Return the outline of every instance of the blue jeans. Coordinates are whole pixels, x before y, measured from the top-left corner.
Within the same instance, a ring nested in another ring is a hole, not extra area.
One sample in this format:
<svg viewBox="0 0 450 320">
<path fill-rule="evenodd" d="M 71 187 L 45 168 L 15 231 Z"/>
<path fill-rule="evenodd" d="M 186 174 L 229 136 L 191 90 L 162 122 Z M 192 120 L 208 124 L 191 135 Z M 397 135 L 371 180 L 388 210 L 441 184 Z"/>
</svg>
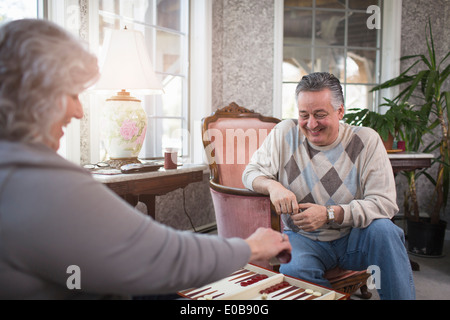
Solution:
<svg viewBox="0 0 450 320">
<path fill-rule="evenodd" d="M 292 262 L 280 266 L 281 273 L 295 277 L 327 287 L 331 287 L 329 282 L 323 276 L 325 271 L 338 266 L 344 269 L 359 271 L 365 270 L 370 266 L 376 266 L 370 270 L 376 270 L 372 277 L 381 299 L 398 300 L 406 300 L 415 299 L 415 288 L 409 259 L 404 243 L 404 231 L 388 219 L 376 219 L 365 229 L 355 228 L 345 237 L 329 242 L 315 241 L 291 231 L 286 231 L 292 246 Z"/>
</svg>

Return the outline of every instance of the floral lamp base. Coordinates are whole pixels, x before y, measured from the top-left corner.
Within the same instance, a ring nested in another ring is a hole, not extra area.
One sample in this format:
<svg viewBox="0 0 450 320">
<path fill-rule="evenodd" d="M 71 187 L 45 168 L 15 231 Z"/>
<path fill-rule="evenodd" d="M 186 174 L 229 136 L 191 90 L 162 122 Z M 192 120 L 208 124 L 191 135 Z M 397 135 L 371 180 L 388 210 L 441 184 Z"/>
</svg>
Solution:
<svg viewBox="0 0 450 320">
<path fill-rule="evenodd" d="M 129 93 L 123 90 L 113 97 L 107 100 L 104 107 L 103 113 L 102 132 L 102 136 L 108 156 L 112 160 L 121 160 L 128 163 L 139 162 L 137 158 L 144 142 L 147 126 L 147 116 L 139 100 L 129 96 Z"/>
</svg>

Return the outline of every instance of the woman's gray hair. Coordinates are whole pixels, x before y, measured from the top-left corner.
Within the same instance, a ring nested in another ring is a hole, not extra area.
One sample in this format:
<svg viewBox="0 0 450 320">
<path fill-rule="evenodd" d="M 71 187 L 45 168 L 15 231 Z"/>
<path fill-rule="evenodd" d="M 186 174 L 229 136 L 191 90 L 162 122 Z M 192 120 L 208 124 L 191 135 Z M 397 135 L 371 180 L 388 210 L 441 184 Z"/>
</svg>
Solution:
<svg viewBox="0 0 450 320">
<path fill-rule="evenodd" d="M 36 19 L 24 19 L 10 22 L 0 27 L 0 140 L 27 142 L 33 143 L 38 142 L 53 141 L 50 131 L 53 124 L 63 118 L 65 112 L 67 95 L 77 95 L 90 86 L 97 80 L 99 72 L 97 58 L 86 49 L 81 41 L 59 26 L 49 21 Z"/>
<path fill-rule="evenodd" d="M 302 77 L 301 81 L 298 83 L 295 94 L 296 99 L 297 103 L 300 92 L 310 92 L 321 91 L 325 89 L 329 89 L 332 95 L 332 99 L 331 104 L 336 111 L 341 105 L 344 105 L 344 101 L 342 87 L 338 78 L 337 79 L 334 75 L 327 72 L 316 72 Z"/>
</svg>

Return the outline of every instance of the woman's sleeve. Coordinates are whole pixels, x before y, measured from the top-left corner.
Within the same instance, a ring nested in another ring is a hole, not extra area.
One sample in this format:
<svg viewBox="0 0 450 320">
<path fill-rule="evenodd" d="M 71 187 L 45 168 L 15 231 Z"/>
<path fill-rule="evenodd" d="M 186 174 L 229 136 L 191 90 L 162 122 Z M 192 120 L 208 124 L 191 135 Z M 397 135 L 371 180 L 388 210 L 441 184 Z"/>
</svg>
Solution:
<svg viewBox="0 0 450 320">
<path fill-rule="evenodd" d="M 12 234 L 4 233 L 9 248 L 8 253 L 12 261 L 26 272 L 32 273 L 64 286 L 69 276 L 66 269 L 72 265 L 78 266 L 81 273 L 81 290 L 94 293 L 129 294 L 135 295 L 142 294 L 167 293 L 215 281 L 244 266 L 250 257 L 250 248 L 243 239 L 224 239 L 216 236 L 195 234 L 188 231 L 178 231 L 158 223 L 133 208 L 106 187 L 83 173 L 57 170 L 46 186 L 22 191 L 20 195 L 27 198 L 26 205 L 18 203 L 18 210 L 23 210 L 23 226 L 17 226 L 21 230 Z"/>
</svg>

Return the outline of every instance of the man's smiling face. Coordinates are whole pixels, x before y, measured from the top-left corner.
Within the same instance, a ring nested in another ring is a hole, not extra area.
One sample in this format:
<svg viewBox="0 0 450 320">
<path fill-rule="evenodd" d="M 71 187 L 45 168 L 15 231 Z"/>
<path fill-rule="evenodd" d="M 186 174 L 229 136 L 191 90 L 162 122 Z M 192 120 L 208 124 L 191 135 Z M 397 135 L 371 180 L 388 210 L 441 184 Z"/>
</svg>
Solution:
<svg viewBox="0 0 450 320">
<path fill-rule="evenodd" d="M 328 88 L 320 91 L 304 92 L 300 92 L 298 96 L 298 107 L 299 115 L 298 119 L 300 129 L 306 137 L 308 141 L 317 146 L 326 146 L 332 144 L 337 139 L 339 132 L 339 121 L 343 118 L 344 112 L 344 107 L 342 104 L 336 111 L 331 104 L 332 98 L 331 92 Z"/>
</svg>

